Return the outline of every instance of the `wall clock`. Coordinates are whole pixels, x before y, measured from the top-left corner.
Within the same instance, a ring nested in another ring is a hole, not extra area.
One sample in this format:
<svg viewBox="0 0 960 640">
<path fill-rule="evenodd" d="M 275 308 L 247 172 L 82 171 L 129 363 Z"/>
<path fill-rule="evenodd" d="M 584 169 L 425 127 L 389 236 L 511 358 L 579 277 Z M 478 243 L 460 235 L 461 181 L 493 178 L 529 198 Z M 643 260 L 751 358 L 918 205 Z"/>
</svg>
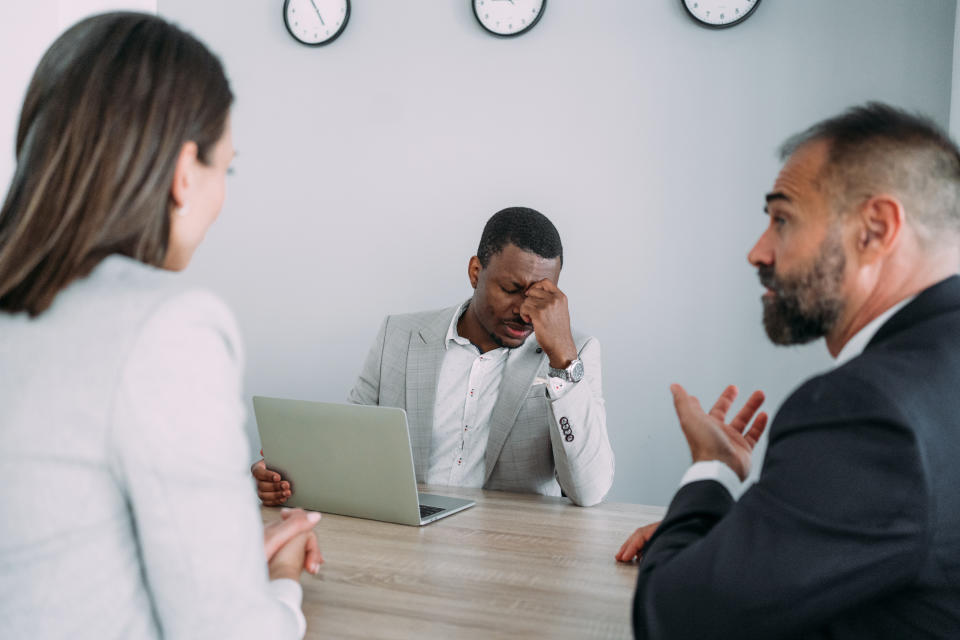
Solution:
<svg viewBox="0 0 960 640">
<path fill-rule="evenodd" d="M 700 25 L 711 28 L 727 28 L 738 24 L 750 17 L 759 5 L 762 0 L 681 0 L 682 4 L 690 16 Z"/>
<path fill-rule="evenodd" d="M 498 36 L 507 37 L 517 36 L 530 30 L 540 19 L 545 9 L 547 0 L 472 0 L 473 13 L 482 27 L 490 33 Z"/>
<path fill-rule="evenodd" d="M 350 15 L 350 0 L 285 0 L 283 7 L 283 13 L 284 23 L 291 36 L 300 43 L 310 46 L 321 46 L 329 44 L 338 38 L 346 28 Z"/>
</svg>

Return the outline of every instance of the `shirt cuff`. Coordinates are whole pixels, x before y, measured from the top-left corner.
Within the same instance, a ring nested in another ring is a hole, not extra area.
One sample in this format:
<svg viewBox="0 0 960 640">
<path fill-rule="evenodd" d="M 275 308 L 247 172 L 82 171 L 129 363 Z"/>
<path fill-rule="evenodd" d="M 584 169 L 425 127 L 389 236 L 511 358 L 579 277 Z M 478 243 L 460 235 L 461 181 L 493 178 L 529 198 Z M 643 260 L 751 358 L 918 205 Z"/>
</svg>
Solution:
<svg viewBox="0 0 960 640">
<path fill-rule="evenodd" d="M 295 616 L 297 621 L 299 632 L 299 638 L 303 639 L 306 629 L 306 621 L 301 609 L 302 599 L 302 586 L 297 582 L 288 578 L 280 578 L 282 579 L 271 580 L 268 585 L 268 589 L 275 598 L 291 609 Z"/>
<path fill-rule="evenodd" d="M 730 494 L 734 500 L 738 500 L 743 491 L 743 484 L 735 472 L 726 464 L 718 460 L 696 462 L 690 466 L 682 478 L 680 484 L 681 489 L 684 485 L 703 480 L 713 480 L 720 483 Z"/>
<path fill-rule="evenodd" d="M 573 384 L 561 378 L 551 376 L 548 380 L 548 391 L 551 399 L 556 400 L 560 399 L 573 385 Z"/>
</svg>

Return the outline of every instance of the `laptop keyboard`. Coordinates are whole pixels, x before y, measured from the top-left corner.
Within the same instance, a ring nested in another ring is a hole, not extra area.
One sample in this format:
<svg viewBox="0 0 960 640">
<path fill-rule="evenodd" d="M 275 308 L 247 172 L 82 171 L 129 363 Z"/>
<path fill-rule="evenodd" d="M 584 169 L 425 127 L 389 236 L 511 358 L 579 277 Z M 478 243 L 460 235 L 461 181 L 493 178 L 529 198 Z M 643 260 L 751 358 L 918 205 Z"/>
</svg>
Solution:
<svg viewBox="0 0 960 640">
<path fill-rule="evenodd" d="M 434 507 L 426 505 L 419 505 L 420 513 L 420 517 L 423 518 L 428 517 L 437 513 L 445 510 L 444 508 Z"/>
</svg>

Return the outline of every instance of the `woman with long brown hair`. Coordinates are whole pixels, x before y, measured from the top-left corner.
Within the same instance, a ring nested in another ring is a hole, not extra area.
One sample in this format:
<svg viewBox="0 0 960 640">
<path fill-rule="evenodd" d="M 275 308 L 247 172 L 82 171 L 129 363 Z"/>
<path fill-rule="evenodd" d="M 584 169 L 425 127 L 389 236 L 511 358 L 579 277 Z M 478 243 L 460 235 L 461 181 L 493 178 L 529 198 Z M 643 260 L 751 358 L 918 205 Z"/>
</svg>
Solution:
<svg viewBox="0 0 960 640">
<path fill-rule="evenodd" d="M 155 16 L 115 12 L 86 19 L 65 32 L 44 55 L 28 88 L 17 133 L 15 174 L 0 213 L 0 473 L 0 615 L 2 634 L 20 638 L 182 638 L 301 637 L 304 630 L 298 581 L 302 567 L 315 573 L 321 561 L 312 528 L 319 515 L 294 511 L 264 533 L 248 476 L 241 393 L 242 349 L 235 321 L 226 306 L 210 293 L 185 287 L 173 272 L 184 268 L 222 206 L 227 171 L 234 155 L 229 116 L 233 96 L 220 63 L 197 39 Z"/>
</svg>

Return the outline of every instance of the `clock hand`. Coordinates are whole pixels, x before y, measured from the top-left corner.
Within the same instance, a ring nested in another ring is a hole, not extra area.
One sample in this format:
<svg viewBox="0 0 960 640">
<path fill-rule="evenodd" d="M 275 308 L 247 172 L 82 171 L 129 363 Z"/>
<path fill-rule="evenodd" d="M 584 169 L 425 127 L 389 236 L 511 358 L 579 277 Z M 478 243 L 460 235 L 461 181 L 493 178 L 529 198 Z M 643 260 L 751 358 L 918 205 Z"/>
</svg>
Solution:
<svg viewBox="0 0 960 640">
<path fill-rule="evenodd" d="M 325 26 L 325 23 L 314 1 L 315 0 L 310 0 L 311 5 L 312 5 L 316 12 L 320 20 L 322 25 Z"/>
</svg>

